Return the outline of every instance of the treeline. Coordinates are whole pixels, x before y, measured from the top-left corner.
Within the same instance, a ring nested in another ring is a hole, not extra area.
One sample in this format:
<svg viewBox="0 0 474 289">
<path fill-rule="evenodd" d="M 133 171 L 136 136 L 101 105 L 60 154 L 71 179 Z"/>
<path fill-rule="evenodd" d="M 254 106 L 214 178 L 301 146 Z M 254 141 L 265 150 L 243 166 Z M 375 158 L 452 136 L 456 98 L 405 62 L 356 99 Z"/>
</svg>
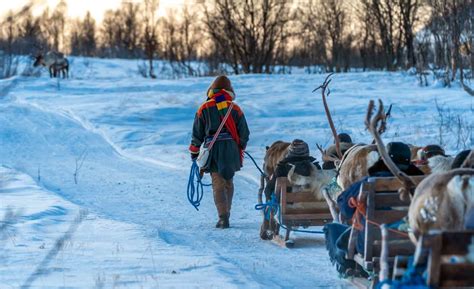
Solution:
<svg viewBox="0 0 474 289">
<path fill-rule="evenodd" d="M 448 83 L 458 77 L 471 77 L 474 70 L 474 0 L 314 0 L 300 1 L 278 0 L 209 0 L 183 6 L 162 16 L 157 15 L 159 0 L 144 0 L 123 3 L 119 9 L 106 11 L 102 22 L 98 23 L 88 14 L 82 19 L 66 19 L 67 6 L 64 1 L 52 10 L 46 9 L 38 18 L 32 15 L 33 6 L 26 6 L 19 12 L 11 12 L 2 20 L 0 47 L 5 53 L 34 54 L 41 50 L 61 50 L 73 55 L 119 58 L 142 58 L 148 60 L 147 76 L 155 77 L 153 59 L 167 60 L 191 74 L 195 73 L 194 61 L 206 63 L 210 74 L 230 69 L 234 73 L 275 73 L 291 66 L 305 67 L 310 71 L 327 71 L 344 72 L 355 68 L 363 70 L 372 69 L 396 70 L 403 69 L 416 69 L 421 75 L 429 70 L 437 73 Z"/>
</svg>

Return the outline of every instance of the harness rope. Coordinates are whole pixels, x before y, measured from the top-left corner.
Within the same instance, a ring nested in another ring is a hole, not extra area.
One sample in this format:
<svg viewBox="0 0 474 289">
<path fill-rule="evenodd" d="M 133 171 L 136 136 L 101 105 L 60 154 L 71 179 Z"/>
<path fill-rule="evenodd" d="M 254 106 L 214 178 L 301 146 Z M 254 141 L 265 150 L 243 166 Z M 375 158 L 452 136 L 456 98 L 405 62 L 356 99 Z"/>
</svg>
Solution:
<svg viewBox="0 0 474 289">
<path fill-rule="evenodd" d="M 267 176 L 263 171 L 258 165 L 253 157 L 246 151 L 243 152 L 251 159 L 251 160 L 257 169 L 258 169 L 262 176 L 267 177 Z"/>
<path fill-rule="evenodd" d="M 365 202 L 359 202 L 356 198 L 352 197 L 349 200 L 349 206 L 356 209 L 356 211 L 353 216 L 352 221 L 354 228 L 360 231 L 363 230 L 364 226 L 361 220 L 363 216 L 367 222 L 378 227 L 380 230 L 381 224 L 378 223 L 371 220 L 367 219 L 366 214 L 366 206 Z M 387 230 L 405 237 L 409 239 L 409 235 L 407 233 L 397 230 L 391 228 L 387 228 Z"/>
</svg>

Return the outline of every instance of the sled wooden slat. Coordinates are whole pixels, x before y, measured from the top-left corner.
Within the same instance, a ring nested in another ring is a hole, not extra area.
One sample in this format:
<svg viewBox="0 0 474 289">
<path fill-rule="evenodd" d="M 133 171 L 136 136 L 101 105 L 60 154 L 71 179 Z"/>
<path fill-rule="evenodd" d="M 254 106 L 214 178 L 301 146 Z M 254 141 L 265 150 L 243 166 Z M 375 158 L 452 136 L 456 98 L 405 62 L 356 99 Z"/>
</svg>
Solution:
<svg viewBox="0 0 474 289">
<path fill-rule="evenodd" d="M 374 190 L 378 192 L 391 192 L 398 191 L 402 184 L 401 183 L 397 178 L 389 177 L 387 178 L 371 178 L 370 177 L 369 182 L 373 181 L 375 185 Z M 418 185 L 424 178 L 424 176 L 413 176 L 411 177 L 415 184 Z M 375 179 L 387 179 L 383 181 L 382 182 L 376 181 L 375 180 Z"/>
<path fill-rule="evenodd" d="M 307 220 L 326 219 L 331 219 L 332 217 L 330 213 L 323 214 L 319 213 L 320 214 L 289 214 L 283 217 L 282 216 L 283 220 Z"/>
<path fill-rule="evenodd" d="M 400 240 L 391 240 L 388 242 L 389 250 L 389 257 L 402 256 L 408 256 L 412 255 L 416 248 L 415 247 L 411 241 L 405 238 L 406 239 Z M 380 240 L 378 240 L 374 242 L 373 247 L 373 255 L 378 257 L 374 257 L 374 259 L 379 257 L 380 256 L 382 243 Z"/>
<path fill-rule="evenodd" d="M 276 193 L 280 201 L 280 216 L 281 224 L 290 230 L 298 227 L 321 226 L 332 221 L 332 216 L 330 212 L 329 207 L 325 201 L 319 201 L 311 192 L 288 192 L 289 183 L 286 177 L 281 177 L 276 180 Z M 288 241 L 289 235 L 288 233 L 284 241 Z"/>
<path fill-rule="evenodd" d="M 290 215 L 294 216 L 301 215 L 315 215 L 319 216 L 322 214 L 328 215 L 327 214 L 327 208 L 287 208 L 287 214 Z"/>
<path fill-rule="evenodd" d="M 400 220 L 408 214 L 408 210 L 376 210 L 378 211 L 374 211 L 373 218 L 379 224 L 386 224 L 398 221 Z"/>
<path fill-rule="evenodd" d="M 409 201 L 402 201 L 399 196 L 399 195 L 391 193 L 384 193 L 380 192 L 382 193 L 378 193 L 374 196 L 375 198 L 375 204 L 376 208 L 393 207 L 404 207 L 409 206 Z"/>
<path fill-rule="evenodd" d="M 309 202 L 305 202 L 304 204 L 294 203 L 287 202 L 287 209 L 294 209 L 298 208 L 309 209 L 327 209 L 328 207 L 327 203 L 325 202 L 318 202 L 313 201 Z"/>
<path fill-rule="evenodd" d="M 293 193 L 287 193 L 286 195 L 286 199 L 287 203 L 296 202 L 318 202 L 315 197 L 312 193 L 302 192 L 297 192 Z"/>
<path fill-rule="evenodd" d="M 474 264 L 468 264 L 465 263 L 461 264 L 442 264 L 440 270 L 440 287 L 457 287 L 462 286 L 460 287 L 474 286 Z"/>
</svg>

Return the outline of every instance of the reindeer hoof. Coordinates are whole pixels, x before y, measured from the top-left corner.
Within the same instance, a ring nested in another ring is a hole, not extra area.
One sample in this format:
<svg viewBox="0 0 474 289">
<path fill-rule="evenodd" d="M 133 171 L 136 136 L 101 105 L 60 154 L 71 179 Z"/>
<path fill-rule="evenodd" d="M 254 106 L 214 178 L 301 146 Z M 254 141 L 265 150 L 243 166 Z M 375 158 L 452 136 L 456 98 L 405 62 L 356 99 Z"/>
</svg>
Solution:
<svg viewBox="0 0 474 289">
<path fill-rule="evenodd" d="M 261 232 L 260 234 L 260 238 L 263 240 L 272 240 L 273 238 L 273 233 L 269 231 L 264 231 L 266 232 Z"/>
<path fill-rule="evenodd" d="M 285 244 L 286 248 L 293 248 L 295 244 L 296 243 L 292 240 L 289 240 L 285 241 Z"/>
</svg>

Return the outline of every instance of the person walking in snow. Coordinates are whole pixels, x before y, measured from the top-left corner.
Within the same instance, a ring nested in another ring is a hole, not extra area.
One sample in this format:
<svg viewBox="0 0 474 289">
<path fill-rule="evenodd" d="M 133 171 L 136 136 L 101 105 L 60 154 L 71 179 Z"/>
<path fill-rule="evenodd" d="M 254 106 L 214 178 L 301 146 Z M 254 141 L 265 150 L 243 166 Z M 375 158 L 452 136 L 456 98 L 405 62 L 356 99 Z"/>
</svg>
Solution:
<svg viewBox="0 0 474 289">
<path fill-rule="evenodd" d="M 212 140 L 225 116 L 230 106 L 231 108 L 230 114 L 210 151 L 209 158 L 205 167 L 200 169 L 211 174 L 214 201 L 217 209 L 219 219 L 215 228 L 229 228 L 229 220 L 234 190 L 233 178 L 236 171 L 239 171 L 243 164 L 243 153 L 249 139 L 249 131 L 245 117 L 243 112 L 237 104 L 233 103 L 235 99 L 235 94 L 230 81 L 226 76 L 219 76 L 212 83 L 207 92 L 207 100 L 199 108 L 195 116 L 192 132 L 192 136 L 190 148 L 191 157 L 193 161 L 198 157 L 201 145 L 207 147 Z"/>
</svg>

